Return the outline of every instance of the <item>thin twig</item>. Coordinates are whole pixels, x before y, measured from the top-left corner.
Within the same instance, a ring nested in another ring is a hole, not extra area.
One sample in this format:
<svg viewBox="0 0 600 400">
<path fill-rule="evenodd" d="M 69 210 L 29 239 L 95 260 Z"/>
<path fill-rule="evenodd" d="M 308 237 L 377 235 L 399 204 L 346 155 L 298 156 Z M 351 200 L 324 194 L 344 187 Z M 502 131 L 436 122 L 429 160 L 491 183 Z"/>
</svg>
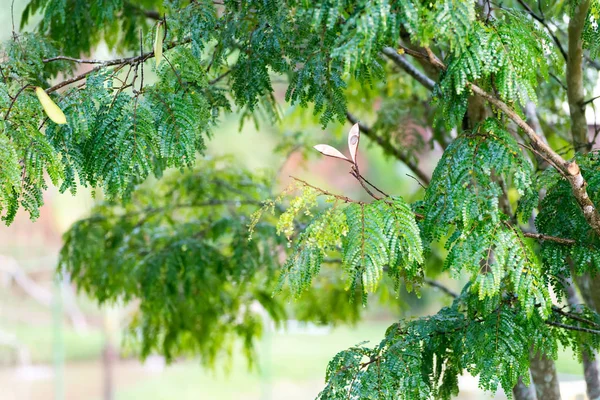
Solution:
<svg viewBox="0 0 600 400">
<path fill-rule="evenodd" d="M 552 306 L 552 311 L 571 319 L 584 323 L 591 325 L 597 328 L 600 328 L 600 324 L 586 318 L 580 316 L 573 313 L 567 312 L 556 306 Z"/>
<path fill-rule="evenodd" d="M 138 56 L 119 58 L 105 61 L 94 68 L 81 74 L 54 85 L 46 90 L 47 93 L 51 93 L 61 88 L 70 84 L 84 79 L 89 75 L 98 71 L 105 67 L 119 65 L 117 66 L 130 65 L 136 65 L 154 57 L 154 50 Z M 183 45 L 191 42 L 191 39 L 187 39 L 180 42 L 172 42 L 166 46 L 167 50 L 171 49 L 177 46 Z M 56 56 L 54 59 L 49 59 L 43 61 L 48 62 L 56 60 Z"/>
<path fill-rule="evenodd" d="M 323 189 L 316 187 L 301 179 L 297 178 L 293 176 L 290 176 L 292 179 L 303 184 L 303 185 L 311 188 L 323 194 L 324 195 L 333 197 L 343 201 L 346 203 L 351 203 L 364 204 L 364 202 L 360 201 L 354 200 L 346 196 L 335 194 Z"/>
<path fill-rule="evenodd" d="M 48 58 L 43 60 L 44 63 L 47 63 L 55 61 L 69 61 L 77 63 L 88 64 L 104 64 L 108 62 L 110 60 L 88 59 L 81 59 L 60 55 L 62 56 L 51 57 L 53 58 Z"/>
<path fill-rule="evenodd" d="M 368 188 L 360 177 L 360 175 L 356 169 L 355 170 L 356 166 L 354 166 L 354 167 L 350 173 L 353 177 L 355 177 L 366 192 L 372 197 L 376 200 L 381 200 L 379 199 L 381 198 L 376 195 Z"/>
<path fill-rule="evenodd" d="M 583 106 L 593 102 L 594 101 L 599 98 L 600 98 L 600 94 L 599 96 L 596 96 L 583 102 L 582 105 Z"/>
<path fill-rule="evenodd" d="M 417 178 L 409 174 L 407 174 L 405 175 L 411 178 L 417 182 L 423 189 L 427 190 L 427 187 L 422 184 Z"/>
<path fill-rule="evenodd" d="M 229 70 L 228 70 L 209 82 L 210 85 L 213 85 L 217 83 L 229 75 L 232 71 L 231 69 Z"/>
<path fill-rule="evenodd" d="M 384 192 L 377 187 L 366 179 L 365 177 L 360 174 L 359 173 L 359 178 L 369 185 L 385 197 L 390 197 L 390 195 Z"/>
<path fill-rule="evenodd" d="M 12 100 L 8 109 L 5 115 L 4 120 L 7 120 L 12 109 L 17 99 L 22 92 L 27 88 L 33 86 L 29 84 L 28 84 L 24 86 L 20 88 L 20 89 L 12 99 Z"/>
</svg>

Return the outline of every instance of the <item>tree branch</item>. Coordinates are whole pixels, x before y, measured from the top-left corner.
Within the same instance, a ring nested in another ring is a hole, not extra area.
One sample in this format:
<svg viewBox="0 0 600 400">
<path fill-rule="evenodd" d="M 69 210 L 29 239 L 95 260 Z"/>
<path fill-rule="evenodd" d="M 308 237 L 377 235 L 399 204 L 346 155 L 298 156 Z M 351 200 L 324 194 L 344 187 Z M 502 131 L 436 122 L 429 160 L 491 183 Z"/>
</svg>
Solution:
<svg viewBox="0 0 600 400">
<path fill-rule="evenodd" d="M 580 322 L 588 324 L 596 328 L 600 329 L 600 325 L 593 321 L 576 314 L 576 313 L 571 312 L 567 312 L 556 306 L 552 306 L 552 311 L 563 316 L 574 320 Z"/>
<path fill-rule="evenodd" d="M 577 331 L 594 334 L 596 335 L 600 335 L 600 330 L 585 328 L 572 325 L 569 325 L 561 323 L 549 321 L 545 321 L 546 324 L 553 326 L 558 327 L 569 330 Z"/>
<path fill-rule="evenodd" d="M 564 176 L 567 180 L 587 222 L 598 235 L 600 235 L 600 216 L 597 211 L 587 192 L 587 183 L 583 177 L 579 167 L 575 161 L 569 162 L 557 153 L 539 137 L 531 127 L 512 109 L 507 104 L 488 93 L 473 83 L 468 84 L 474 93 L 479 95 L 487 100 L 492 104 L 502 111 L 523 130 L 530 140 L 540 152 L 546 156 Z"/>
<path fill-rule="evenodd" d="M 385 55 L 397 65 L 405 71 L 426 88 L 432 91 L 436 83 L 420 71 L 406 60 L 406 58 L 401 55 L 394 49 L 390 47 L 385 47 L 382 51 L 384 55 Z"/>
<path fill-rule="evenodd" d="M 561 244 L 570 245 L 572 245 L 576 243 L 576 241 L 572 239 L 563 238 L 547 235 L 536 233 L 524 232 L 523 234 L 525 237 L 532 238 L 540 240 L 551 241 Z"/>
<path fill-rule="evenodd" d="M 458 294 L 441 283 L 435 280 L 428 278 L 424 278 L 423 282 L 430 286 L 435 287 L 439 289 L 446 294 L 456 299 L 459 295 Z"/>
<path fill-rule="evenodd" d="M 316 187 L 301 179 L 297 178 L 293 176 L 290 176 L 292 179 L 304 185 L 304 186 L 309 187 L 323 194 L 324 195 L 333 197 L 343 201 L 346 203 L 351 203 L 364 204 L 364 202 L 360 201 L 354 200 L 346 196 L 335 194 L 326 190 Z"/>
<path fill-rule="evenodd" d="M 115 66 L 136 65 L 154 57 L 154 51 L 151 51 L 137 56 L 127 57 L 104 61 L 96 60 L 89 60 L 91 64 L 99 64 L 98 66 L 81 74 L 61 82 L 45 90 L 47 93 L 51 93 L 59 89 L 72 83 L 80 81 L 84 79 L 89 75 L 102 69 L 109 66 Z M 43 60 L 44 63 L 53 62 L 53 61 L 62 60 L 85 63 L 85 60 L 61 56 L 55 57 Z M 170 43 L 166 46 L 167 50 L 171 49 L 175 47 L 189 43 L 192 39 L 187 39 L 180 42 L 174 42 Z"/>
<path fill-rule="evenodd" d="M 575 161 L 569 162 L 557 153 L 539 137 L 536 133 L 526 122 L 526 121 L 509 106 L 498 98 L 492 95 L 473 83 L 467 83 L 467 86 L 476 94 L 482 97 L 502 111 L 523 130 L 530 140 L 555 166 L 558 170 L 568 181 L 571 187 L 573 193 L 587 222 L 598 235 L 600 235 L 600 216 L 597 211 L 586 190 L 587 184 L 581 173 L 580 169 Z M 428 48 L 428 55 L 417 52 L 415 56 L 427 60 L 433 65 L 441 69 L 447 68 Z M 584 1 L 589 3 L 589 0 Z"/>
</svg>

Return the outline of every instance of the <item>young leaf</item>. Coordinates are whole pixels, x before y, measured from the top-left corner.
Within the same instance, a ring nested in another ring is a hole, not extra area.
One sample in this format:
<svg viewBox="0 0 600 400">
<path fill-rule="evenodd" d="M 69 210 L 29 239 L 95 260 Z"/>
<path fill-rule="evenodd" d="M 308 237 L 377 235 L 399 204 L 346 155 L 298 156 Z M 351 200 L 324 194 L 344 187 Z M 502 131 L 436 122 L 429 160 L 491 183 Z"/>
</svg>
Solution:
<svg viewBox="0 0 600 400">
<path fill-rule="evenodd" d="M 319 144 L 312 147 L 324 155 L 328 156 L 345 160 L 349 162 L 351 161 L 346 157 L 339 151 L 333 147 L 325 144 Z"/>
<path fill-rule="evenodd" d="M 355 123 L 349 132 L 348 137 L 348 146 L 353 162 L 356 163 L 356 156 L 359 143 L 360 136 L 359 127 L 358 123 Z"/>
<path fill-rule="evenodd" d="M 66 117 L 62 111 L 41 87 L 36 87 L 35 91 L 38 98 L 44 110 L 50 119 L 57 124 L 66 124 Z"/>
<path fill-rule="evenodd" d="M 163 26 L 162 22 L 159 22 L 156 29 L 156 35 L 154 43 L 154 50 L 156 65 L 156 67 L 158 67 L 162 59 L 163 41 L 163 37 L 164 35 L 163 30 Z"/>
</svg>

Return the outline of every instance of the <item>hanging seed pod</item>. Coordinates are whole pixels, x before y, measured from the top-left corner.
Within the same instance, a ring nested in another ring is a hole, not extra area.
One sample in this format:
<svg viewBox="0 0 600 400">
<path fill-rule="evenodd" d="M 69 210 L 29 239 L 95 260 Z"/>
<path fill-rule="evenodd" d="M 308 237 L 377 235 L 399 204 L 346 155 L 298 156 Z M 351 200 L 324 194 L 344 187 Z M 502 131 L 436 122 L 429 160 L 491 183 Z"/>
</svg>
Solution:
<svg viewBox="0 0 600 400">
<path fill-rule="evenodd" d="M 50 97 L 41 87 L 36 87 L 35 90 L 37 96 L 45 112 L 51 120 L 57 124 L 66 124 L 66 117 L 62 111 Z"/>
<path fill-rule="evenodd" d="M 349 132 L 348 137 L 348 146 L 350 154 L 352 160 L 356 165 L 356 156 L 358 148 L 360 136 L 359 125 L 357 122 L 356 124 L 354 124 Z"/>
<path fill-rule="evenodd" d="M 154 44 L 154 52 L 156 64 L 156 67 L 158 67 L 162 59 L 163 41 L 164 32 L 163 31 L 163 22 L 158 22 L 156 30 L 156 34 Z"/>
<path fill-rule="evenodd" d="M 346 157 L 338 150 L 331 146 L 324 144 L 319 144 L 312 147 L 322 154 L 326 156 L 332 157 L 345 160 L 350 162 L 350 160 Z"/>
</svg>

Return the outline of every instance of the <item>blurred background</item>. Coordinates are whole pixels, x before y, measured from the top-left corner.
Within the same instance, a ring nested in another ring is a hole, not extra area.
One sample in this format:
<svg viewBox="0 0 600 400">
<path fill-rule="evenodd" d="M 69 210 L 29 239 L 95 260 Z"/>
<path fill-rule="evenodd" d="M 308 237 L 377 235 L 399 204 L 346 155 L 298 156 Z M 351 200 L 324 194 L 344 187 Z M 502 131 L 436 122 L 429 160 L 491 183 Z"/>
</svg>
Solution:
<svg viewBox="0 0 600 400">
<path fill-rule="evenodd" d="M 123 349 L 120 336 L 129 306 L 118 308 L 99 308 L 93 301 L 79 294 L 66 278 L 57 278 L 55 274 L 62 233 L 76 220 L 86 215 L 101 195 L 82 188 L 76 196 L 58 193 L 52 186 L 45 195 L 45 205 L 37 222 L 32 222 L 22 213 L 10 227 L 0 224 L 0 400 L 77 399 L 307 399 L 314 398 L 323 386 L 327 362 L 339 351 L 366 340 L 376 344 L 382 338 L 387 327 L 399 319 L 433 313 L 450 300 L 441 293 L 429 288 L 420 300 L 404 292 L 397 301 L 389 298 L 369 302 L 362 321 L 355 326 L 323 327 L 289 321 L 286 329 L 269 328 L 258 346 L 258 365 L 250 371 L 243 356 L 234 357 L 233 365 L 219 365 L 215 371 L 203 369 L 197 359 L 182 359 L 168 366 L 160 356 L 151 356 L 141 363 L 134 352 Z M 283 123 L 276 127 L 262 126 L 258 131 L 251 122 L 239 129 L 240 116 L 232 115 L 219 126 L 210 142 L 208 155 L 232 154 L 250 169 L 268 168 L 279 171 L 280 186 L 284 187 L 291 174 L 352 197 L 361 196 L 360 191 L 341 163 L 317 157 L 306 159 L 296 150 L 280 156 L 273 150 L 281 136 L 300 130 L 308 134 L 310 145 L 341 136 L 350 126 L 332 126 L 330 131 L 322 131 L 317 125 L 301 120 L 298 112 L 282 104 Z M 378 149 L 365 141 L 361 172 L 365 173 L 387 191 L 402 194 L 409 200 L 418 199 L 421 193 L 417 182 L 406 175 L 408 171 L 399 163 L 384 158 Z M 585 399 L 585 392 L 581 364 L 569 350 L 562 350 L 557 364 L 564 399 Z M 507 398 L 502 392 L 494 396 L 478 391 L 476 378 L 466 376 L 460 382 L 462 399 Z M 0 39 L 5 40 L 11 36 L 11 0 L 0 0 Z M 17 27 L 27 0 L 15 0 L 14 19 Z M 115 57 L 104 48 L 99 48 L 92 56 L 99 59 Z M 422 165 L 429 170 L 435 165 L 435 150 Z M 429 135 L 425 128 L 414 127 L 419 135 Z M 452 288 L 460 289 L 455 282 L 445 282 Z"/>
</svg>

